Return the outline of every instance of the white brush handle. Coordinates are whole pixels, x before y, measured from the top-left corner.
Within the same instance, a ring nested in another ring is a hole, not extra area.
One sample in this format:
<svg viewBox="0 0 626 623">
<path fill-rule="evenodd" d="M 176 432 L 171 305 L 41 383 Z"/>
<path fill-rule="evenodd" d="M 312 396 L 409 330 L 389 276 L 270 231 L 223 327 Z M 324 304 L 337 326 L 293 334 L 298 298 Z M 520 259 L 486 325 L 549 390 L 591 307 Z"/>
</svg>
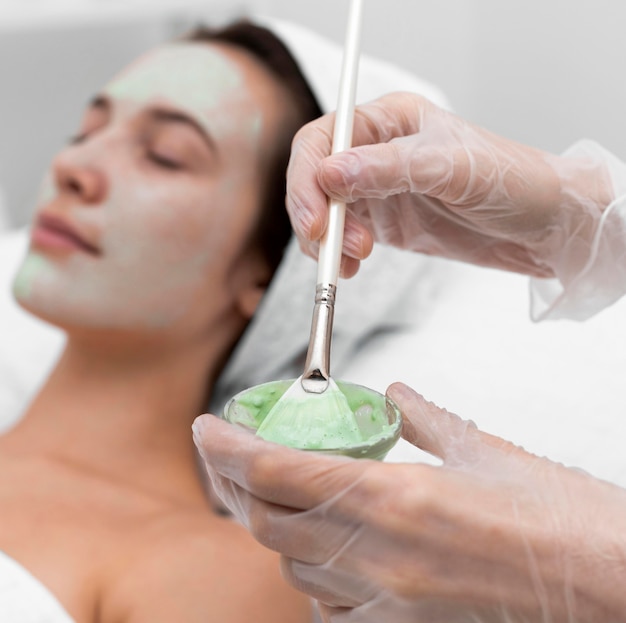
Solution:
<svg viewBox="0 0 626 623">
<path fill-rule="evenodd" d="M 310 338 L 304 372 L 301 378 L 302 388 L 308 393 L 323 393 L 329 387 L 330 375 L 330 350 L 334 311 L 336 285 L 338 280 L 343 243 L 343 236 L 346 207 L 344 203 L 329 201 L 328 226 L 320 245 L 316 294 Z M 333 154 L 351 147 L 352 137 L 360 45 L 361 20 L 363 0 L 351 0 L 347 29 L 332 147 Z"/>
<path fill-rule="evenodd" d="M 352 137 L 360 47 L 363 0 L 351 0 L 346 33 L 344 52 L 333 139 L 332 154 L 351 148 Z M 343 238 L 346 208 L 345 203 L 336 201 L 329 201 L 328 226 L 320 244 L 318 263 L 317 283 L 325 285 L 336 285 L 338 280 L 343 243 Z"/>
</svg>

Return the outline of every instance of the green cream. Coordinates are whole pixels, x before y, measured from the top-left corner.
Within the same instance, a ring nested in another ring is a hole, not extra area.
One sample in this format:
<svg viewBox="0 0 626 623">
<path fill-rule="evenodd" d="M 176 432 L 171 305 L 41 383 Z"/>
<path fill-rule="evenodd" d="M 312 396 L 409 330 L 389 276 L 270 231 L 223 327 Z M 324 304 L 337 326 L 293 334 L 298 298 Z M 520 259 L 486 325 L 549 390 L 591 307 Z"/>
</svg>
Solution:
<svg viewBox="0 0 626 623">
<path fill-rule="evenodd" d="M 193 115 L 195 120 L 204 126 L 209 135 L 219 138 L 230 135 L 248 136 L 255 142 L 260 138 L 263 127 L 263 114 L 257 106 L 251 107 L 252 96 L 239 64 L 227 56 L 224 52 L 202 43 L 180 42 L 163 45 L 140 58 L 112 80 L 106 87 L 105 92 L 115 99 L 137 101 L 169 102 Z M 223 115 L 223 107 L 241 111 L 230 115 Z"/>
<path fill-rule="evenodd" d="M 107 85 L 106 92 L 115 98 L 142 101 L 162 98 L 165 92 L 176 104 L 181 103 L 199 110 L 211 110 L 219 106 L 222 100 L 244 86 L 239 68 L 224 55 L 217 50 L 205 45 L 186 43 L 166 44 L 137 60 Z M 207 82 L 207 76 L 210 76 L 212 88 L 202 88 Z M 181 71 L 181 67 L 185 67 L 185 71 Z M 202 50 L 201 56 L 197 50 Z"/>
<path fill-rule="evenodd" d="M 32 289 L 32 285 L 35 278 L 40 276 L 46 272 L 48 268 L 48 261 L 43 257 L 37 253 L 30 251 L 26 256 L 13 281 L 13 293 L 17 300 L 25 301 L 29 299 Z"/>
<path fill-rule="evenodd" d="M 298 378 L 267 413 L 257 430 L 257 434 L 265 439 L 288 446 L 315 450 L 346 447 L 361 443 L 365 440 L 358 426 L 355 416 L 344 395 L 332 379 L 327 390 L 320 394 L 305 392 Z"/>
<path fill-rule="evenodd" d="M 307 394 L 301 389 L 299 381 L 288 380 L 268 383 L 251 388 L 239 394 L 229 402 L 225 410 L 225 417 L 230 421 L 253 429 L 263 438 L 284 445 L 307 450 L 331 451 L 360 456 L 369 456 L 368 448 L 384 446 L 383 456 L 398 438 L 400 425 L 399 416 L 390 419 L 390 405 L 381 394 L 360 386 L 339 381 L 322 394 Z M 383 458 L 375 453 L 371 458 Z"/>
</svg>

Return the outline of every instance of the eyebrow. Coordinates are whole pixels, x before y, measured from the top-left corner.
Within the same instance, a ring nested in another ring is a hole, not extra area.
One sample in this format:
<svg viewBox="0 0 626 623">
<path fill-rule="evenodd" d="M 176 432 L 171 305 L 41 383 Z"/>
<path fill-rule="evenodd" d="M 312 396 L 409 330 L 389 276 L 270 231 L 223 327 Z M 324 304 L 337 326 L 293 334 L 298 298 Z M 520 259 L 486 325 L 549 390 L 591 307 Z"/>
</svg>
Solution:
<svg viewBox="0 0 626 623">
<path fill-rule="evenodd" d="M 155 107 L 150 109 L 149 113 L 152 118 L 160 122 L 181 124 L 189 127 L 195 131 L 205 143 L 212 152 L 217 154 L 218 150 L 214 139 L 202 125 L 192 117 L 181 111 L 160 107 Z M 89 108 L 107 111 L 111 109 L 111 101 L 106 95 L 98 94 L 91 99 L 89 103 Z"/>
<path fill-rule="evenodd" d="M 213 153 L 217 153 L 217 147 L 215 141 L 205 128 L 192 117 L 182 112 L 163 108 L 152 108 L 150 114 L 153 118 L 160 122 L 179 124 L 186 125 L 195 131 L 201 138 Z"/>
<path fill-rule="evenodd" d="M 94 109 L 101 109 L 107 112 L 110 108 L 110 103 L 107 97 L 99 94 L 92 97 L 89 101 L 87 107 Z"/>
</svg>

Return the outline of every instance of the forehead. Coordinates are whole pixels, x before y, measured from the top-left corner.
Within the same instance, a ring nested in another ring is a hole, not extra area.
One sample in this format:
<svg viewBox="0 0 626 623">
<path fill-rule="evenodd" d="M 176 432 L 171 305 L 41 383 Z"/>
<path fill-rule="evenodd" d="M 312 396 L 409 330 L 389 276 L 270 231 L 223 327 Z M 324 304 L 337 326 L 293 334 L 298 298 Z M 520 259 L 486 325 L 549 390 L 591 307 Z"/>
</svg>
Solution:
<svg viewBox="0 0 626 623">
<path fill-rule="evenodd" d="M 117 100 L 131 101 L 139 105 L 165 101 L 192 114 L 213 133 L 218 135 L 234 128 L 224 123 L 229 117 L 236 117 L 239 129 L 243 129 L 241 123 L 248 127 L 250 131 L 259 130 L 262 120 L 263 106 L 256 93 L 260 70 L 255 71 L 255 64 L 223 46 L 204 43 L 185 42 L 163 45 L 143 55 L 114 78 L 103 90 L 107 95 Z M 228 115 L 221 117 L 222 128 L 209 115 L 217 110 L 228 111 Z"/>
<path fill-rule="evenodd" d="M 138 99 L 149 99 L 157 97 L 166 97 L 173 100 L 184 98 L 185 102 L 201 107 L 210 107 L 216 105 L 223 97 L 236 92 L 245 84 L 241 67 L 227 56 L 223 51 L 207 44 L 182 43 L 164 45 L 142 56 L 113 79 L 106 87 L 106 92 L 114 97 Z"/>
</svg>

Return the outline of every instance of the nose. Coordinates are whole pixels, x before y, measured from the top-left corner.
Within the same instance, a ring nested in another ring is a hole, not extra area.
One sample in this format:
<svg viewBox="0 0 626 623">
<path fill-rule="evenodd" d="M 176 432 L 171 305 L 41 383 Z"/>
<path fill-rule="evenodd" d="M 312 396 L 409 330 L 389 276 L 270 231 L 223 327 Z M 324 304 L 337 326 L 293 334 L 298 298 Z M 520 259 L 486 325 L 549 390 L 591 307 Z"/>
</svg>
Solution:
<svg viewBox="0 0 626 623">
<path fill-rule="evenodd" d="M 107 191 L 107 184 L 105 175 L 93 162 L 89 161 L 81 151 L 81 145 L 75 145 L 64 150 L 55 157 L 52 164 L 53 177 L 59 192 L 73 195 L 82 202 L 88 204 L 97 204 L 105 199 Z"/>
</svg>

